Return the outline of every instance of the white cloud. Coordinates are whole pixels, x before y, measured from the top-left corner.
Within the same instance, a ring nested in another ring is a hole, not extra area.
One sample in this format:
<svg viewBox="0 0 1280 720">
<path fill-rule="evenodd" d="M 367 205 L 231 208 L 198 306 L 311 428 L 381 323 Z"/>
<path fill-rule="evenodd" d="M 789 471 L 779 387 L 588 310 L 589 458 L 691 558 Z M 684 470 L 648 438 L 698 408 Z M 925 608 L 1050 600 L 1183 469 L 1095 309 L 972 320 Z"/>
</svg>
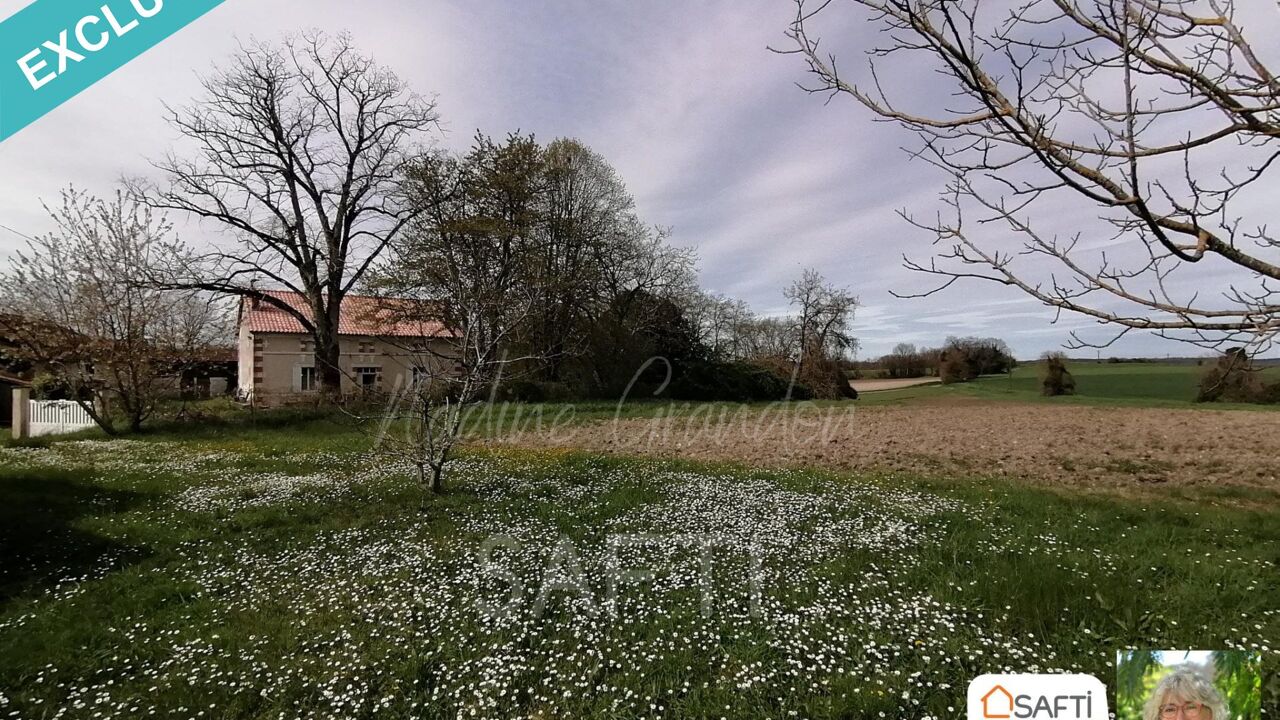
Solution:
<svg viewBox="0 0 1280 720">
<path fill-rule="evenodd" d="M 38 200 L 54 198 L 67 183 L 106 193 L 120 174 L 147 171 L 146 159 L 162 152 L 174 139 L 161 117 L 162 102 L 182 104 L 197 90 L 195 75 L 236 51 L 236 38 L 271 37 L 307 26 L 350 31 L 358 45 L 423 92 L 437 94 L 447 130 L 441 141 L 450 148 L 466 148 L 476 128 L 497 136 L 519 129 L 542 137 L 576 135 L 609 158 L 627 181 L 646 220 L 675 228 L 674 241 L 700 250 L 702 278 L 709 289 L 741 297 L 762 313 L 787 312 L 780 290 L 805 266 L 818 267 L 831 281 L 852 287 L 865 303 L 854 330 L 864 339 L 864 355 L 886 352 L 898 340 L 937 345 L 946 335 L 978 332 L 1003 336 L 1024 357 L 1060 345 L 1072 325 L 1049 325 L 1054 314 L 1009 287 L 968 282 L 923 300 L 896 300 L 888 291 L 921 292 L 935 280 L 902 269 L 902 254 L 925 260 L 933 251 L 929 237 L 896 217 L 901 207 L 931 215 L 942 179 L 925 163 L 910 162 L 898 146 L 913 144 L 913 137 L 890 125 L 875 123 L 853 101 L 805 95 L 793 83 L 804 79 L 800 60 L 768 51 L 769 44 L 780 45 L 794 7 L 769 0 L 720 0 L 709 2 L 596 3 L 583 0 L 546 4 L 459 0 L 347 2 L 343 0 L 228 0 L 219 8 L 0 146 L 0 223 L 32 235 L 49 229 Z M 853 54 L 872 41 L 870 26 L 833 8 L 822 29 L 831 46 Z M 1066 202 L 1044 231 L 1075 232 L 1073 206 Z M 1169 346 L 1148 337 L 1129 340 L 1124 352 L 1164 352 Z M 1097 233 L 1081 243 L 1092 250 L 1125 251 L 1124 245 Z M 13 251 L 21 241 L 0 229 L 0 255 Z M 0 17 L 18 10 L 27 0 L 0 0 Z M 1214 271 L 1192 285 L 1212 287 L 1221 276 Z M 190 223 L 181 229 L 195 240 L 203 231 Z M 927 79 L 904 92 L 928 92 Z"/>
</svg>

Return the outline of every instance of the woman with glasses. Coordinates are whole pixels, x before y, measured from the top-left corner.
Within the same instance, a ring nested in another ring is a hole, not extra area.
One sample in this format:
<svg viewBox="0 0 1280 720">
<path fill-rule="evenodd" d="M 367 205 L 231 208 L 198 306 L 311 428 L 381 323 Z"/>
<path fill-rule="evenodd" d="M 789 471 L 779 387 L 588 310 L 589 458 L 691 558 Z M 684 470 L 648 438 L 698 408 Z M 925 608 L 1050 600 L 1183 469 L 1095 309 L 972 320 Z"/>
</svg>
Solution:
<svg viewBox="0 0 1280 720">
<path fill-rule="evenodd" d="M 1159 682 L 1144 706 L 1143 720 L 1229 720 L 1230 717 L 1224 697 L 1204 674 L 1188 667 L 1181 667 L 1174 670 Z"/>
</svg>

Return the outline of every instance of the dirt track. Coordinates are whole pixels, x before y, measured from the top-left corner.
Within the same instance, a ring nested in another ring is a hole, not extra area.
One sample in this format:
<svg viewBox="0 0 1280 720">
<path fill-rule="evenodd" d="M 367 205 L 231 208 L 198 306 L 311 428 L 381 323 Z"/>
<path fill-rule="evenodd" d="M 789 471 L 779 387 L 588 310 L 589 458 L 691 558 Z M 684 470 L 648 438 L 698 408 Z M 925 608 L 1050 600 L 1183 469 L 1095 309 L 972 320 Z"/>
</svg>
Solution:
<svg viewBox="0 0 1280 720">
<path fill-rule="evenodd" d="M 845 410 L 753 410 L 711 420 L 704 416 L 620 420 L 507 438 L 503 442 L 542 447 L 573 447 L 629 454 L 646 454 L 769 465 L 802 465 L 861 470 L 913 471 L 933 475 L 1005 475 L 1057 486 L 1106 487 L 1118 490 L 1230 486 L 1261 491 L 1232 493 L 1248 504 L 1272 505 L 1280 494 L 1280 413 L 1268 412 L 1123 408 L 1007 403 L 958 399 L 946 402 L 860 408 L 852 403 Z"/>
<path fill-rule="evenodd" d="M 860 393 L 865 392 L 873 392 L 883 390 L 889 390 L 936 384 L 940 383 L 940 379 L 935 377 L 926 377 L 922 378 L 884 379 L 868 379 L 851 381 L 850 385 Z"/>
</svg>

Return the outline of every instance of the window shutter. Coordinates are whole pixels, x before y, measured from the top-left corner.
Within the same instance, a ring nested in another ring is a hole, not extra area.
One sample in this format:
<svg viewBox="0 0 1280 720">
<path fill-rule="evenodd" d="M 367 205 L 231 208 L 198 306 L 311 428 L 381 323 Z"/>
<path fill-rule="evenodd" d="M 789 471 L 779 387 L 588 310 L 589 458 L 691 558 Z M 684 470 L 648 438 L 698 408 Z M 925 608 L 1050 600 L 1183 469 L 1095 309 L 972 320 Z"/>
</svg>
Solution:
<svg viewBox="0 0 1280 720">
<path fill-rule="evenodd" d="M 302 378 L 302 365 L 294 365 L 292 383 L 292 391 L 296 393 L 301 392 L 302 388 L 301 386 Z"/>
</svg>

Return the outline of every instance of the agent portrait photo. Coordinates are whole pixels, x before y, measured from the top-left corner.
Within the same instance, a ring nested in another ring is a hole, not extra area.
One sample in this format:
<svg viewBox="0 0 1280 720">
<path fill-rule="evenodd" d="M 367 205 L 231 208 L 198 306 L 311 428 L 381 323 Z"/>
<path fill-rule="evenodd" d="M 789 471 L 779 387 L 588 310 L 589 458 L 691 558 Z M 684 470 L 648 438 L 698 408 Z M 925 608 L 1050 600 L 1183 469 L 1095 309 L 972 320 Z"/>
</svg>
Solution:
<svg viewBox="0 0 1280 720">
<path fill-rule="evenodd" d="M 1168 650 L 1162 651 L 1136 651 L 1120 651 L 1117 660 L 1117 695 L 1116 716 L 1119 720 L 1255 720 L 1261 717 L 1262 693 L 1262 668 L 1260 654 L 1241 651 Z"/>
</svg>

